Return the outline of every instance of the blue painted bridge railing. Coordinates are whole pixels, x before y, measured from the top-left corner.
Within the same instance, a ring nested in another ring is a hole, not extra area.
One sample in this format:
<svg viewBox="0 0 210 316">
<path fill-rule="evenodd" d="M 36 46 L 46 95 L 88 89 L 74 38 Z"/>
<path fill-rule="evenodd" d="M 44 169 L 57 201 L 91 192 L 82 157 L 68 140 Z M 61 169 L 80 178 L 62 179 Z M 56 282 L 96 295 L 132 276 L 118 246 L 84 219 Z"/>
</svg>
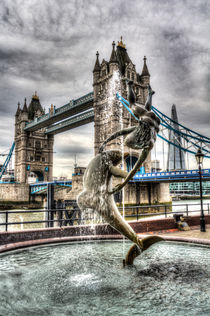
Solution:
<svg viewBox="0 0 210 316">
<path fill-rule="evenodd" d="M 197 170 L 181 170 L 179 171 L 173 171 L 159 172 L 155 172 L 147 173 L 143 174 L 139 172 L 136 173 L 132 181 L 133 182 L 158 182 L 162 181 L 167 182 L 186 181 L 199 181 L 199 171 Z M 203 169 L 202 172 L 202 179 L 208 181 L 206 180 L 210 180 L 210 169 Z"/>
<path fill-rule="evenodd" d="M 182 170 L 178 171 L 173 171 L 144 173 L 144 174 L 137 172 L 131 181 L 132 182 L 166 182 L 193 181 L 199 181 L 199 174 L 198 170 Z M 48 184 L 52 184 L 56 186 L 70 187 L 71 189 L 72 185 L 72 180 L 67 180 L 69 181 L 61 181 L 43 182 L 33 183 L 35 184 L 30 184 L 30 194 L 39 194 L 43 192 L 44 193 L 47 189 Z M 202 172 L 202 179 L 205 181 L 210 181 L 210 169 L 203 169 Z"/>
<path fill-rule="evenodd" d="M 43 193 L 47 190 L 48 184 L 52 184 L 56 186 L 70 187 L 71 189 L 72 185 L 72 181 L 70 180 L 66 180 L 68 181 L 59 181 L 43 182 L 39 182 L 31 184 L 30 185 L 30 194 L 34 194 Z"/>
</svg>

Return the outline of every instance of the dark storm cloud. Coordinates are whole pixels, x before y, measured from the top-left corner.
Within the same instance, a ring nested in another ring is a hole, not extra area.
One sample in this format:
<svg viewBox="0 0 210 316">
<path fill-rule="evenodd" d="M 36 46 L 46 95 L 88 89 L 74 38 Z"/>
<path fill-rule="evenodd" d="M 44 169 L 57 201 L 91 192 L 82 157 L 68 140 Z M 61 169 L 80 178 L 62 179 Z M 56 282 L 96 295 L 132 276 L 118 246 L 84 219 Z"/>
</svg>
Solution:
<svg viewBox="0 0 210 316">
<path fill-rule="evenodd" d="M 111 44 L 113 40 L 117 41 L 123 35 L 130 56 L 140 73 L 143 63 L 142 59 L 146 54 L 150 73 L 152 86 L 156 92 L 153 104 L 166 114 L 170 114 L 171 104 L 176 103 L 180 122 L 209 136 L 210 132 L 209 126 L 210 74 L 210 44 L 209 40 L 210 22 L 209 18 L 210 4 L 208 0 L 187 1 L 151 0 L 115 1 L 107 0 L 106 2 L 91 0 L 50 0 L 46 1 L 30 0 L 3 0 L 0 4 L 0 77 L 0 116 L 4 121 L 8 119 L 12 122 L 19 100 L 22 105 L 25 96 L 30 103 L 31 95 L 37 90 L 43 106 L 47 108 L 52 103 L 59 106 L 92 90 L 92 70 L 94 65 L 96 49 L 100 51 L 100 60 L 104 59 L 109 60 L 111 52 Z M 81 136 L 78 140 L 78 144 L 74 143 L 70 146 L 64 134 L 55 137 L 55 151 L 67 156 L 80 152 L 79 158 L 85 156 L 92 145 L 93 135 L 87 134 L 91 139 L 91 145 L 84 146 L 83 135 L 85 127 L 81 127 L 74 135 Z M 13 128 L 7 132 L 7 140 L 11 145 L 13 138 Z M 0 137 L 0 148 L 5 149 L 5 142 Z M 64 138 L 63 146 L 58 147 Z M 74 132 L 70 131 L 69 136 Z"/>
</svg>

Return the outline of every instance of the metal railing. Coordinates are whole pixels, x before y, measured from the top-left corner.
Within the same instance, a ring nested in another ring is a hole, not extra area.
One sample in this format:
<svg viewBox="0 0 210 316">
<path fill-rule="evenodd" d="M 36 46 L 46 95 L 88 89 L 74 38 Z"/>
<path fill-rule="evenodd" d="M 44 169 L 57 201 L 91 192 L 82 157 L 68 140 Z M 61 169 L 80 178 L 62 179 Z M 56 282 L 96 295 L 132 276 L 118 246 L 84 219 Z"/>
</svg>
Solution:
<svg viewBox="0 0 210 316">
<path fill-rule="evenodd" d="M 8 231 L 10 226 L 15 225 L 19 225 L 24 229 L 54 227 L 58 227 L 70 225 L 70 226 L 74 225 L 89 224 L 95 220 L 95 212 L 93 211 L 89 212 L 88 216 L 82 216 L 80 210 L 77 208 L 73 209 L 57 209 L 47 210 L 43 209 L 31 210 L 10 210 L 0 211 L 0 227 L 0 231 Z M 195 213 L 200 214 L 200 204 L 178 204 L 173 206 L 169 204 L 138 206 L 124 206 L 126 220 L 136 220 L 145 219 L 150 217 L 155 218 L 161 217 L 166 218 L 171 217 L 176 214 L 182 214 L 185 216 L 194 215 Z M 210 203 L 204 203 L 203 206 L 205 215 L 210 213 Z M 23 215 L 21 221 L 14 217 L 15 214 Z M 25 216 L 29 214 L 30 220 L 23 220 L 23 216 Z M 119 206 L 119 210 L 123 213 L 123 208 Z M 38 217 L 36 214 L 42 214 L 42 218 Z M 182 208 L 179 210 L 172 210 L 178 207 Z M 4 230 L 1 229 L 2 225 L 4 228 Z M 71 216 L 67 215 L 71 212 Z M 33 227 L 28 227 L 30 224 Z M 24 227 L 25 224 L 27 227 Z M 17 228 L 13 230 L 17 230 Z M 18 226 L 18 230 L 20 229 Z M 198 209 L 191 209 L 196 208 Z"/>
<path fill-rule="evenodd" d="M 200 214 L 200 206 L 199 202 L 194 204 L 178 204 L 174 205 L 166 204 L 155 205 L 135 206 L 127 206 L 124 208 L 125 212 L 129 210 L 132 212 L 133 209 L 133 213 L 125 215 L 125 218 L 135 218 L 138 222 L 138 220 L 143 218 L 150 217 L 164 216 L 164 218 L 167 218 L 172 216 L 176 214 L 183 214 L 183 216 L 187 216 L 192 215 L 196 213 Z M 210 203 L 204 203 L 203 205 L 205 214 L 210 214 Z M 198 208 L 197 210 L 193 209 L 195 210 L 189 209 L 196 206 Z M 120 210 L 123 211 L 123 207 L 119 207 Z M 175 208 L 182 208 L 179 210 L 175 210 Z M 148 209 L 150 209 L 149 213 Z"/>
</svg>

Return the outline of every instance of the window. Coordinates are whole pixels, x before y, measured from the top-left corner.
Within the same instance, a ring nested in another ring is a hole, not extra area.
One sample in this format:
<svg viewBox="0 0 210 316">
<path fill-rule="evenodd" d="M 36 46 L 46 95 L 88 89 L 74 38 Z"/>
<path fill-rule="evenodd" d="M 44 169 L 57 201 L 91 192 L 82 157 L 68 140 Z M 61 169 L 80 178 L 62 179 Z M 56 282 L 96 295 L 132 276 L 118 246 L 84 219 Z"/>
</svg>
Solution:
<svg viewBox="0 0 210 316">
<path fill-rule="evenodd" d="M 33 161 L 33 156 L 30 156 L 30 161 Z"/>
<path fill-rule="evenodd" d="M 45 157 L 42 157 L 42 162 L 45 162 Z"/>
<path fill-rule="evenodd" d="M 127 71 L 127 78 L 130 79 L 130 71 Z"/>
<path fill-rule="evenodd" d="M 132 79 L 134 82 L 134 73 L 132 73 Z"/>
<path fill-rule="evenodd" d="M 35 161 L 40 161 L 40 158 L 42 157 L 38 156 L 35 156 Z"/>
<path fill-rule="evenodd" d="M 36 141 L 35 143 L 35 147 L 36 149 L 40 149 L 41 147 L 41 142 L 40 141 Z"/>
</svg>

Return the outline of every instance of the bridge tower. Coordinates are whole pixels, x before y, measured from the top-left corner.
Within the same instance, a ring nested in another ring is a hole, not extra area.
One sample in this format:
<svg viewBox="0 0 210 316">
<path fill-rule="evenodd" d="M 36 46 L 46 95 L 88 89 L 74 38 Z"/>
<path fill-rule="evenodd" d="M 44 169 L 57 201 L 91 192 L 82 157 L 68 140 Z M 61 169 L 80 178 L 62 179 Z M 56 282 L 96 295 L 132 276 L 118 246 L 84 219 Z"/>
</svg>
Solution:
<svg viewBox="0 0 210 316">
<path fill-rule="evenodd" d="M 28 107 L 25 100 L 24 105 L 22 109 L 20 107 L 20 103 L 18 103 L 18 107 L 15 116 L 15 178 L 17 182 L 24 183 L 28 183 L 31 176 L 35 176 L 39 181 L 48 181 L 52 180 L 53 156 L 53 151 L 54 135 L 45 135 L 45 128 L 32 132 L 26 132 L 24 129 L 27 123 L 39 117 L 45 113 L 40 103 L 39 98 L 35 92 L 30 103 Z"/>
<path fill-rule="evenodd" d="M 150 74 L 147 67 L 146 56 L 143 60 L 143 66 L 141 74 L 137 73 L 136 68 L 129 56 L 125 44 L 122 42 L 122 37 L 115 48 L 115 42 L 112 43 L 112 50 L 109 62 L 103 59 L 100 64 L 99 58 L 99 54 L 97 51 L 95 65 L 93 70 L 94 114 L 95 144 L 94 142 L 95 154 L 97 154 L 101 144 L 113 133 L 119 130 L 136 124 L 135 120 L 126 109 L 122 107 L 116 97 L 117 90 L 125 99 L 128 99 L 127 80 L 132 80 L 134 84 L 134 89 L 136 96 L 136 102 L 144 106 L 147 96 L 147 86 L 150 81 Z M 169 187 L 161 184 L 149 184 L 129 183 L 125 188 L 125 203 L 144 203 L 165 202 L 170 200 L 169 193 Z M 128 151 L 130 155 L 126 162 L 127 168 L 128 170 L 133 167 L 140 152 L 124 147 L 124 151 Z M 115 139 L 107 145 L 106 149 L 118 149 L 122 150 L 122 147 L 120 139 Z M 151 155 L 149 155 L 143 166 L 146 173 L 151 171 Z"/>
<path fill-rule="evenodd" d="M 146 62 L 146 57 L 144 57 L 144 62 L 141 75 L 136 72 L 136 68 L 128 55 L 126 47 L 121 38 L 121 40 L 115 49 L 115 42 L 112 43 L 112 50 L 109 62 L 103 59 L 101 64 L 99 61 L 99 54 L 97 51 L 95 66 L 93 70 L 94 111 L 95 137 L 95 154 L 97 154 L 100 146 L 106 138 L 116 131 L 136 124 L 135 119 L 131 117 L 130 113 L 124 108 L 116 98 L 116 92 L 118 91 L 124 98 L 128 99 L 128 94 L 126 80 L 132 80 L 134 83 L 134 90 L 136 94 L 137 103 L 144 105 L 147 97 L 147 86 L 150 81 L 150 76 Z M 107 145 L 107 149 L 121 149 L 121 142 L 119 138 L 114 140 Z M 132 165 L 134 164 L 139 153 L 131 150 L 125 147 L 125 151 L 129 151 L 133 159 Z M 150 164 L 151 162 L 150 155 L 144 165 L 146 171 L 150 172 Z"/>
</svg>

